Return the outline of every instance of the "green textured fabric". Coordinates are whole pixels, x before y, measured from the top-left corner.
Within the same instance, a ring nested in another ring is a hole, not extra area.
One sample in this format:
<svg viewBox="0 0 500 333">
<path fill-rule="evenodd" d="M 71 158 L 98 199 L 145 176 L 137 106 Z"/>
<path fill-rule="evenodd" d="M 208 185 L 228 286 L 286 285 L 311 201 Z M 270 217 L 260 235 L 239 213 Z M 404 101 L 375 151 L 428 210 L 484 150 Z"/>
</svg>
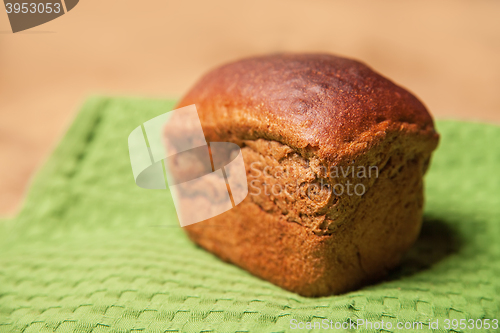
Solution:
<svg viewBox="0 0 500 333">
<path fill-rule="evenodd" d="M 444 319 L 463 319 L 500 318 L 500 128 L 492 125 L 447 121 L 437 122 L 442 139 L 426 180 L 426 212 L 421 236 L 401 267 L 395 270 L 386 281 L 344 295 L 321 298 L 305 298 L 281 289 L 217 258 L 192 244 L 178 225 L 169 191 L 141 189 L 135 185 L 128 156 L 127 137 L 133 129 L 147 120 L 172 109 L 173 101 L 112 98 L 95 98 L 88 101 L 57 149 L 35 179 L 22 210 L 14 220 L 2 221 L 0 228 L 0 331 L 11 332 L 221 332 L 272 332 L 291 331 L 290 320 L 295 319 L 299 322 L 330 320 L 334 323 L 360 319 L 391 322 L 395 332 L 397 322 L 420 321 L 424 323 L 422 332 L 430 331 L 429 320 L 439 320 L 439 332 L 450 331 L 444 327 Z"/>
</svg>

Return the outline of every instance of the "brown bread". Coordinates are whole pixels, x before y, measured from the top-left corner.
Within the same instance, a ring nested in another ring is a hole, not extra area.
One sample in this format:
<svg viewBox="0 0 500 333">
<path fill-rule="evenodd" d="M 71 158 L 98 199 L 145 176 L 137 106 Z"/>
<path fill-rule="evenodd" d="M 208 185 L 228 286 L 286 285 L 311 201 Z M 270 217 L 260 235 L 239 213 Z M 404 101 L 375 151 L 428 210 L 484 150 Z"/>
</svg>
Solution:
<svg viewBox="0 0 500 333">
<path fill-rule="evenodd" d="M 179 103 L 178 108 L 195 103 L 207 142 L 226 141 L 233 142 L 241 146 L 246 167 L 249 193 L 245 200 L 234 208 L 218 216 L 185 228 L 192 240 L 224 260 L 235 264 L 262 278 L 291 291 L 307 296 L 322 296 L 346 292 L 378 279 L 397 264 L 405 252 L 416 240 L 421 226 L 423 202 L 423 177 L 438 141 L 432 118 L 422 103 L 413 95 L 359 62 L 326 54 L 280 54 L 246 59 L 222 66 L 204 76 Z M 345 191 L 350 187 L 352 196 Z"/>
</svg>

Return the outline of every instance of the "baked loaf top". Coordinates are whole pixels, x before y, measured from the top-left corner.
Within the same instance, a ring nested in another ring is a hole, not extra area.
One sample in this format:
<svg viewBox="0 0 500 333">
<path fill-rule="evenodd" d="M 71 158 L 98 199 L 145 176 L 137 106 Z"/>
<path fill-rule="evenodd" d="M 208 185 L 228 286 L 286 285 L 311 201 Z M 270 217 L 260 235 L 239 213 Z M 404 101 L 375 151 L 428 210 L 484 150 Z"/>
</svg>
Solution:
<svg viewBox="0 0 500 333">
<path fill-rule="evenodd" d="M 368 148 L 366 143 L 372 141 L 374 134 L 395 130 L 403 130 L 430 138 L 430 144 L 434 144 L 438 137 L 433 125 L 433 120 L 423 104 L 413 95 L 358 61 L 325 54 L 278 54 L 274 55 L 249 58 L 224 65 L 206 74 L 180 102 L 178 107 L 196 104 L 207 140 L 240 142 L 261 138 L 278 141 L 295 149 L 303 155 L 313 155 L 331 161 L 361 153 Z M 356 149 L 352 145 L 360 142 L 366 142 Z"/>
</svg>

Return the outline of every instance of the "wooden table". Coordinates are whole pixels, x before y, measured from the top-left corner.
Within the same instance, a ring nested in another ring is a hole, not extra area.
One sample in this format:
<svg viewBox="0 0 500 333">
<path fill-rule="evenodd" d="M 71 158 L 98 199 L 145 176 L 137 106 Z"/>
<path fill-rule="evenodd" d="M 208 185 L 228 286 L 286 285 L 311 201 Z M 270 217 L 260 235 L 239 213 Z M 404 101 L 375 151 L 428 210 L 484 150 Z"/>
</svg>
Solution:
<svg viewBox="0 0 500 333">
<path fill-rule="evenodd" d="M 227 61 L 250 55 L 281 51 L 302 52 L 329 52 L 360 59 L 417 94 L 437 118 L 455 118 L 500 123 L 500 1 L 425 1 L 416 2 L 388 1 L 276 0 L 235 1 L 223 0 L 201 1 L 179 1 L 151 0 L 146 2 L 109 0 L 83 0 L 69 13 L 53 21 L 24 32 L 11 34 L 5 11 L 0 14 L 0 215 L 12 216 L 19 208 L 31 177 L 49 155 L 86 97 L 92 94 L 129 95 L 166 98 L 180 96 L 204 71 Z"/>
</svg>

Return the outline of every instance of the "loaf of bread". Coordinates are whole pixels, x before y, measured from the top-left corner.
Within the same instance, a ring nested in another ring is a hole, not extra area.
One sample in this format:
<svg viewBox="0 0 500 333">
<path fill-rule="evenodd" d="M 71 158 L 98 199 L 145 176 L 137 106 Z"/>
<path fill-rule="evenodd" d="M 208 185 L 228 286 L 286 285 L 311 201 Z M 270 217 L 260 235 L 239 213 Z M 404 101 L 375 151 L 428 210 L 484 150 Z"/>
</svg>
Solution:
<svg viewBox="0 0 500 333">
<path fill-rule="evenodd" d="M 246 59 L 227 64 L 208 73 L 182 98 L 177 108 L 195 104 L 207 142 L 232 142 L 241 147 L 247 175 L 248 195 L 243 201 L 225 213 L 185 228 L 191 240 L 217 256 L 285 289 L 306 296 L 322 296 L 347 292 L 377 280 L 398 264 L 402 256 L 416 240 L 421 226 L 423 205 L 423 177 L 439 138 L 430 115 L 422 103 L 413 95 L 358 61 L 325 54 L 277 54 Z"/>
</svg>

